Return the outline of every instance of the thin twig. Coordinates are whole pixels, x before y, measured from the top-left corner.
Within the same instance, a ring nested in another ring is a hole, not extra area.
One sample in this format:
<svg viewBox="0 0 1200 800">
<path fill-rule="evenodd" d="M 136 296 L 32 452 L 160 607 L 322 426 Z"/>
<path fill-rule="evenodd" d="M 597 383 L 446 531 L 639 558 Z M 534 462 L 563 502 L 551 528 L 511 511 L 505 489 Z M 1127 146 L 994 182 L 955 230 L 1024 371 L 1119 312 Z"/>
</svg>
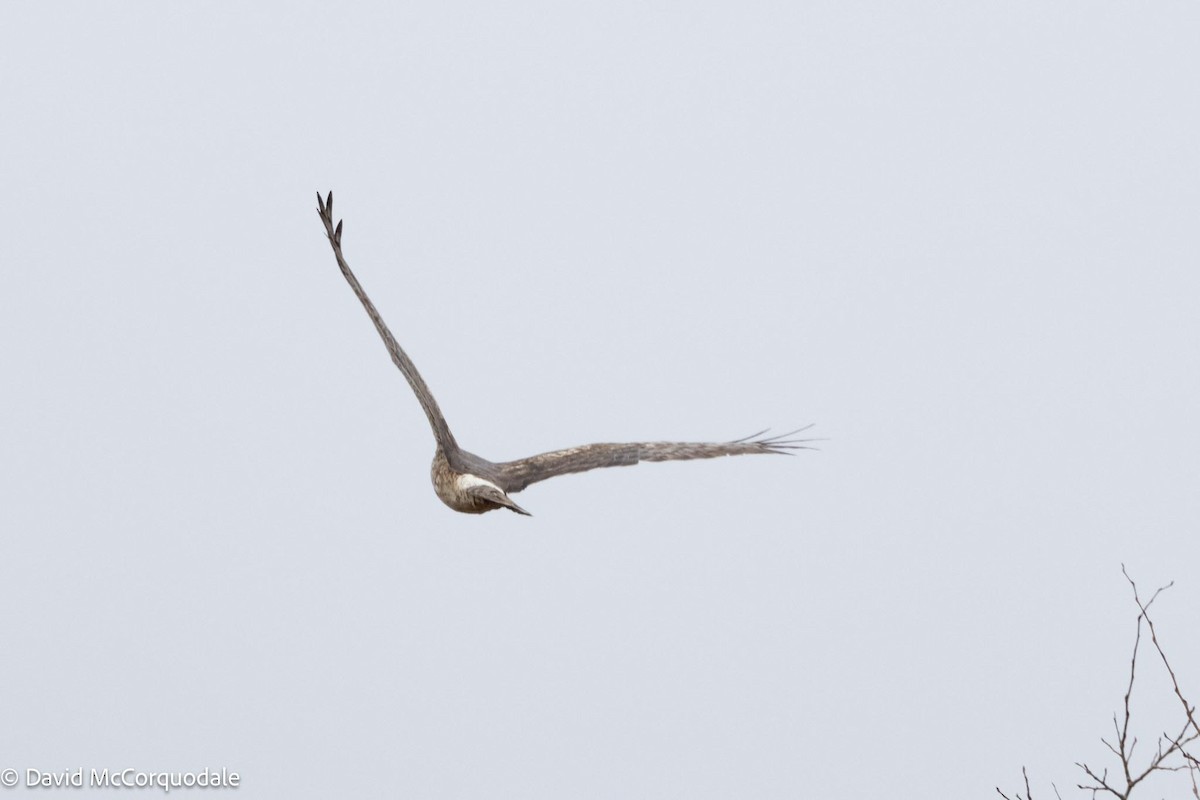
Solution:
<svg viewBox="0 0 1200 800">
<path fill-rule="evenodd" d="M 1155 626 L 1148 614 L 1148 609 L 1161 592 L 1174 585 L 1174 581 L 1158 589 L 1150 601 L 1143 605 L 1139 599 L 1136 585 L 1125 570 L 1122 564 L 1122 570 L 1134 591 L 1135 600 L 1138 604 L 1150 630 L 1152 641 L 1171 679 L 1175 695 L 1181 703 L 1190 726 L 1196 733 L 1200 735 L 1200 727 L 1195 720 L 1195 708 L 1184 697 L 1175 673 L 1168 660 L 1157 638 Z"/>
<path fill-rule="evenodd" d="M 1079 789 L 1091 792 L 1093 800 L 1103 794 L 1122 800 L 1128 800 L 1134 789 L 1155 772 L 1174 772 L 1187 771 L 1195 800 L 1200 800 L 1200 759 L 1187 748 L 1200 741 L 1200 726 L 1197 722 L 1196 707 L 1188 702 L 1158 638 L 1155 625 L 1148 611 L 1162 593 L 1174 585 L 1174 581 L 1158 588 L 1148 600 L 1143 601 L 1136 584 L 1122 563 L 1122 573 L 1131 586 L 1139 612 L 1136 622 L 1134 642 L 1129 664 L 1129 678 L 1123 700 L 1123 718 L 1114 713 L 1112 720 L 1115 740 L 1101 738 L 1101 742 L 1118 759 L 1124 786 L 1111 779 L 1108 767 L 1099 772 L 1084 762 L 1076 762 L 1076 766 L 1083 772 L 1087 780 L 1076 785 Z M 1132 733 L 1132 697 L 1137 675 L 1137 661 L 1139 656 L 1143 619 L 1156 650 L 1171 679 L 1174 693 L 1183 708 L 1185 720 L 1176 736 L 1164 732 L 1157 740 L 1155 749 L 1142 768 L 1134 768 L 1138 737 Z M 1027 773 L 1023 767 L 1026 797 L 1015 792 L 1015 800 L 1033 800 Z M 1013 800 L 997 787 L 996 791 L 1005 800 Z M 1052 784 L 1056 797 L 1062 800 L 1056 785 Z"/>
</svg>

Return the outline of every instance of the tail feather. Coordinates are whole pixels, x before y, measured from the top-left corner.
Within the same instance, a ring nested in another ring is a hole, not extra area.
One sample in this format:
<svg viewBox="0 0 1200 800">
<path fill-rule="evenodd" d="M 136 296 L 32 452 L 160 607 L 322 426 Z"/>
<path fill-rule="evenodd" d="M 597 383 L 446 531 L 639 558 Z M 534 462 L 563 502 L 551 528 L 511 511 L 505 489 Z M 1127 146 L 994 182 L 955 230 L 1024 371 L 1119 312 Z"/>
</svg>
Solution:
<svg viewBox="0 0 1200 800">
<path fill-rule="evenodd" d="M 532 515 L 513 501 L 507 494 L 494 485 L 486 484 L 481 484 L 470 487 L 467 491 L 474 496 L 494 504 L 499 507 L 507 508 L 518 514 L 528 516 Z"/>
</svg>

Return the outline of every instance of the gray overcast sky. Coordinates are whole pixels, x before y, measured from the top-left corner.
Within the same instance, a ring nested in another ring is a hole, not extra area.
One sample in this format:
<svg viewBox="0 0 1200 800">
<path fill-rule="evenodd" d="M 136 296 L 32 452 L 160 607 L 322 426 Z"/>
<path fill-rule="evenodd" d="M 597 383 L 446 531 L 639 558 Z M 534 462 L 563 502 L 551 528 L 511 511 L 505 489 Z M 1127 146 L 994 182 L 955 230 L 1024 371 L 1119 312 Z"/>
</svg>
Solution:
<svg viewBox="0 0 1200 800">
<path fill-rule="evenodd" d="M 3 288 L 0 292 L 0 768 L 187 770 L 228 767 L 244 776 L 236 797 L 595 798 L 987 797 L 1029 765 L 1037 792 L 1075 784 L 1074 760 L 1098 762 L 1126 677 L 1135 615 L 1120 563 L 1147 589 L 1177 579 L 1157 607 L 1161 635 L 1194 702 L 1200 697 L 1200 313 L 1200 8 L 1193 2 L 611 3 L 6 4 L 0 15 Z M 435 498 L 427 476 L 434 446 L 425 418 L 336 268 L 314 209 L 316 190 L 334 189 L 348 259 L 429 382 L 462 444 L 496 461 L 589 441 L 723 439 L 815 422 L 822 452 L 609 470 L 537 484 L 517 499 L 536 516 L 453 514 Z M 1139 736 L 1148 741 L 1176 720 L 1167 685 L 1147 660 Z"/>
</svg>

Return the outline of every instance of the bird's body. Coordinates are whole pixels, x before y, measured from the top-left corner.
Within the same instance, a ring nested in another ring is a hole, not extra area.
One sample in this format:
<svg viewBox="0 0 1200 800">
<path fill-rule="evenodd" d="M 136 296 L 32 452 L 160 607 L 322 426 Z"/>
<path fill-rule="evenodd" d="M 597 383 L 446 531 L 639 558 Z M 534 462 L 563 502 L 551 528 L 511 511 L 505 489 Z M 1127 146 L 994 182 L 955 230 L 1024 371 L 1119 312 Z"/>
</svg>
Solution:
<svg viewBox="0 0 1200 800">
<path fill-rule="evenodd" d="M 431 475 L 436 494 L 451 510 L 478 515 L 501 507 L 529 516 L 510 496 L 531 484 L 551 477 L 605 467 L 634 465 L 642 461 L 688 460 L 757 453 L 787 453 L 796 449 L 806 449 L 806 440 L 788 438 L 799 431 L 773 437 L 763 437 L 762 433 L 730 442 L 714 443 L 641 442 L 637 443 L 598 443 L 549 452 L 516 461 L 495 463 L 466 451 L 459 447 L 434 398 L 411 360 L 395 339 L 347 264 L 341 249 L 342 222 L 332 223 L 332 192 L 324 199 L 318 194 L 318 209 L 340 269 L 374 323 L 394 362 L 409 383 L 428 418 L 436 441 L 436 450 L 431 469 Z"/>
<path fill-rule="evenodd" d="M 528 515 L 526 511 L 518 506 L 494 480 L 483 475 L 491 475 L 499 479 L 495 464 L 461 450 L 456 453 L 457 467 L 452 465 L 447 455 L 440 446 L 436 451 L 431 468 L 431 475 L 436 494 L 451 509 L 465 513 L 479 514 L 500 508 L 507 507 L 518 513 Z"/>
</svg>

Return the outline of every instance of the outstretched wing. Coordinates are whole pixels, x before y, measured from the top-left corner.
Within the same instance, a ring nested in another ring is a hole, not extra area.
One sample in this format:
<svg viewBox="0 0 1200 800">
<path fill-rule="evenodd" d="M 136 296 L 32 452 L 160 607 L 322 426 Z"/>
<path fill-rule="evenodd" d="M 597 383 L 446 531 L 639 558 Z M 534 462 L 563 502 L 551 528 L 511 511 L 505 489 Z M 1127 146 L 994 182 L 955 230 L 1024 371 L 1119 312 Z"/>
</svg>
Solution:
<svg viewBox="0 0 1200 800">
<path fill-rule="evenodd" d="M 437 403 L 412 361 L 395 339 L 345 260 L 341 248 L 342 220 L 334 227 L 332 215 L 332 192 L 323 200 L 318 192 L 318 211 L 342 273 L 361 302 L 384 342 L 392 359 L 409 383 L 429 420 L 438 444 L 451 453 L 457 450 L 457 446 Z"/>
<path fill-rule="evenodd" d="M 742 439 L 723 443 L 692 443 L 652 442 L 611 444 L 605 443 L 588 445 L 549 452 L 519 460 L 497 464 L 498 483 L 506 492 L 518 492 L 533 483 L 557 476 L 600 468 L 632 465 L 645 461 L 690 460 L 749 454 L 786 454 L 799 449 L 812 449 L 808 444 L 814 440 L 791 438 L 807 428 L 771 437 L 763 437 L 764 431 Z"/>
</svg>

